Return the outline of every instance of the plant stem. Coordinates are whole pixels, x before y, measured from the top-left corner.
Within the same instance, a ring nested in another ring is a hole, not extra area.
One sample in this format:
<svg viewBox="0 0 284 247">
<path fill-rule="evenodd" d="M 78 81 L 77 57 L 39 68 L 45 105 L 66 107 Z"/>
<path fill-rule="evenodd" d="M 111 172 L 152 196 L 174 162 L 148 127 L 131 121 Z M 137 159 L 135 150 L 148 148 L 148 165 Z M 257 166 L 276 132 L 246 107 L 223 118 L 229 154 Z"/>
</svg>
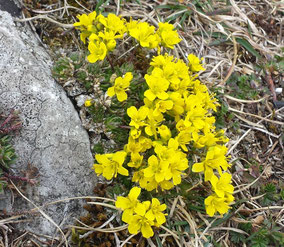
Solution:
<svg viewBox="0 0 284 247">
<path fill-rule="evenodd" d="M 8 173 L 4 173 L 4 175 L 5 177 L 10 179 L 12 180 L 23 181 L 29 183 L 33 185 L 37 183 L 36 182 L 34 179 L 30 179 L 26 177 L 25 177 L 10 175 Z"/>
<path fill-rule="evenodd" d="M 110 64 L 113 71 L 114 73 L 115 71 L 115 69 L 113 64 L 109 56 L 108 55 L 106 56 L 108 61 Z"/>
</svg>

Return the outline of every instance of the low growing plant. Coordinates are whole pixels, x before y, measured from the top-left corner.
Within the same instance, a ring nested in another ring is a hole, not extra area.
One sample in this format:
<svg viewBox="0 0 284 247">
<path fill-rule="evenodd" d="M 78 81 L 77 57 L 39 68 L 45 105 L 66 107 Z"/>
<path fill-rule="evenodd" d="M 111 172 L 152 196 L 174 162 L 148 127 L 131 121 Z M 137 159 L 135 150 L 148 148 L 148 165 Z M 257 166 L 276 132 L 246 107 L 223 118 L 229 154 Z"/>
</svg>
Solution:
<svg viewBox="0 0 284 247">
<path fill-rule="evenodd" d="M 16 112 L 12 112 L 7 116 L 0 114 L 0 192 L 2 192 L 7 180 L 4 175 L 9 172 L 9 168 L 11 164 L 12 164 L 16 161 L 17 155 L 16 157 L 15 151 L 11 143 L 11 139 L 9 135 L 12 131 L 19 129 L 21 127 L 21 123 L 18 120 Z"/>
<path fill-rule="evenodd" d="M 152 237 L 154 233 L 152 227 L 159 227 L 166 222 L 166 205 L 157 198 L 152 196 L 151 200 L 138 200 L 144 190 L 152 195 L 156 192 L 165 193 L 182 183 L 182 179 L 189 177 L 194 173 L 203 173 L 205 181 L 210 183 L 212 192 L 204 201 L 207 214 L 211 216 L 217 213 L 222 215 L 228 212 L 230 205 L 234 200 L 233 194 L 234 188 L 231 182 L 232 175 L 227 171 L 230 166 L 226 158 L 227 149 L 224 144 L 228 141 L 223 130 L 216 130 L 215 123 L 215 117 L 211 114 L 217 111 L 218 102 L 205 86 L 198 79 L 198 72 L 204 69 L 199 59 L 194 54 L 189 54 L 187 64 L 182 60 L 170 55 L 171 51 L 181 40 L 173 25 L 160 22 L 157 28 L 145 22 L 133 20 L 126 20 L 113 14 L 104 15 L 94 12 L 77 16 L 80 21 L 73 24 L 80 32 L 80 39 L 87 45 L 89 53 L 87 60 L 91 63 L 97 63 L 107 58 L 113 70 L 113 74 L 108 83 L 108 87 L 103 89 L 106 98 L 112 97 L 110 105 L 104 107 L 117 110 L 117 117 L 121 117 L 121 125 L 116 127 L 126 129 L 128 133 L 125 145 L 111 153 L 95 154 L 97 163 L 92 166 L 97 175 L 101 175 L 109 180 L 123 176 L 131 178 L 131 189 L 127 196 L 118 196 L 115 204 L 117 208 L 123 210 L 122 221 L 128 223 L 128 229 L 131 234 L 141 233 L 146 238 Z M 148 54 L 145 56 L 141 55 L 142 62 L 147 63 L 150 57 L 150 62 L 146 70 L 128 71 L 121 72 L 118 61 L 113 60 L 110 56 L 118 45 L 126 45 L 126 37 L 130 37 L 134 51 Z M 85 102 L 85 106 L 91 113 L 97 106 L 96 99 L 90 99 Z"/>
</svg>

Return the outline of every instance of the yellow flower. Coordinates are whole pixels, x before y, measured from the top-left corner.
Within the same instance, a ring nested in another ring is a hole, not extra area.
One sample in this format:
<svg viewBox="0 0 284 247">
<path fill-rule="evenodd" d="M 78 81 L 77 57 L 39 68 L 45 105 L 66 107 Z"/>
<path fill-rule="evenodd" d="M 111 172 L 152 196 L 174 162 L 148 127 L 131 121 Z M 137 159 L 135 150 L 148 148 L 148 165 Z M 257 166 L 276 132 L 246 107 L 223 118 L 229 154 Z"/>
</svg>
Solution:
<svg viewBox="0 0 284 247">
<path fill-rule="evenodd" d="M 160 114 L 156 116 L 153 115 L 153 109 L 149 110 L 148 115 L 147 123 L 145 127 L 145 133 L 149 136 L 154 136 L 156 140 L 157 138 L 157 127 L 159 126 L 160 122 L 164 119 L 162 114 Z"/>
<path fill-rule="evenodd" d="M 138 182 L 141 188 L 143 188 L 147 190 L 147 191 L 151 191 L 157 188 L 158 185 L 154 177 L 148 178 L 147 179 L 144 175 L 144 169 L 142 169 L 133 173 L 132 182 Z"/>
<path fill-rule="evenodd" d="M 174 186 L 174 184 L 170 181 L 165 180 L 159 183 L 160 188 L 161 186 L 162 191 L 165 190 L 169 190 L 173 188 Z"/>
<path fill-rule="evenodd" d="M 137 130 L 138 129 L 142 126 L 145 126 L 146 124 L 144 120 L 145 120 L 149 111 L 149 109 L 147 107 L 143 106 L 139 108 L 139 111 L 135 106 L 131 106 L 131 107 L 127 109 L 127 113 L 130 118 L 131 118 L 131 122 L 129 124 L 130 126 L 134 126 Z"/>
<path fill-rule="evenodd" d="M 115 82 L 113 87 L 108 88 L 107 93 L 110 97 L 116 95 L 118 100 L 119 101 L 121 102 L 126 100 L 127 99 L 127 95 L 125 91 L 128 90 L 129 84 L 130 86 L 130 81 L 132 80 L 133 76 L 131 72 L 127 72 L 124 76 L 125 77 L 119 77 L 115 79 Z"/>
<path fill-rule="evenodd" d="M 227 213 L 230 208 L 230 207 L 226 201 L 226 199 L 225 198 L 221 198 L 219 197 L 215 194 L 213 194 L 206 198 L 204 202 L 205 202 L 206 212 L 211 218 L 216 212 L 218 212 L 222 215 L 226 213 Z"/>
<path fill-rule="evenodd" d="M 154 155 L 153 155 L 149 157 L 148 162 L 148 167 L 144 169 L 144 173 L 145 177 L 149 177 L 150 178 L 154 176 L 157 183 L 158 183 L 164 180 L 168 167 L 168 163 L 163 161 L 158 160 L 158 158 Z"/>
<path fill-rule="evenodd" d="M 176 30 L 172 30 L 174 29 L 174 26 L 172 24 L 166 23 L 159 23 L 158 26 L 159 24 L 158 34 L 160 35 L 163 47 L 164 46 L 173 49 L 175 44 L 179 43 L 181 40 Z"/>
<path fill-rule="evenodd" d="M 210 132 L 208 131 L 204 132 L 204 135 L 198 135 L 197 131 L 196 133 L 195 131 L 192 135 L 194 142 L 194 146 L 198 148 L 202 148 L 205 146 L 209 147 L 211 146 L 215 146 L 217 143 L 220 144 L 228 142 L 228 138 L 224 136 L 224 131 L 222 130 L 217 131 L 219 132 Z"/>
<path fill-rule="evenodd" d="M 234 190 L 233 184 L 232 186 L 231 183 L 231 178 L 232 178 L 231 174 L 227 173 L 222 173 L 219 180 L 218 177 L 214 175 L 211 177 L 210 181 L 212 185 L 214 191 L 217 195 L 219 197 L 225 197 L 225 194 L 230 193 L 228 194 L 232 194 Z"/>
<path fill-rule="evenodd" d="M 122 166 L 125 160 L 126 154 L 126 152 L 122 151 L 118 151 L 118 152 L 110 154 L 98 154 L 94 156 L 99 164 L 95 164 L 94 163 L 93 168 L 98 175 L 102 174 L 105 178 L 109 180 L 117 176 L 118 173 L 124 176 L 128 176 L 128 170 Z"/>
<path fill-rule="evenodd" d="M 158 68 L 154 68 L 151 75 L 146 74 L 144 78 L 145 78 L 146 82 L 149 87 L 149 89 L 145 91 L 144 96 L 148 98 L 151 101 L 155 100 L 156 97 L 162 100 L 166 100 L 168 98 L 168 94 L 165 91 L 168 89 L 169 85 L 169 81 L 163 77 L 163 72 L 162 70 Z"/>
<path fill-rule="evenodd" d="M 150 220 L 155 222 L 156 224 L 154 225 L 158 227 L 166 222 L 166 218 L 164 213 L 161 212 L 165 210 L 166 210 L 167 206 L 164 204 L 161 205 L 158 199 L 156 198 L 152 198 L 152 203 L 150 208 L 146 214 L 145 216 Z"/>
<path fill-rule="evenodd" d="M 169 163 L 171 158 L 175 155 L 176 150 L 175 150 L 172 148 L 166 147 L 168 146 L 164 146 L 159 142 L 158 141 L 154 143 L 154 150 L 160 160 L 165 162 L 168 163 Z"/>
<path fill-rule="evenodd" d="M 90 107 L 92 104 L 92 100 L 86 100 L 84 104 L 85 104 L 85 107 Z"/>
<path fill-rule="evenodd" d="M 174 57 L 172 56 L 170 56 L 167 54 L 163 55 L 161 55 L 155 56 L 153 57 L 151 62 L 150 65 L 154 67 L 157 67 L 163 69 L 163 67 L 169 64 L 171 64 L 171 63 L 174 59 Z"/>
<path fill-rule="evenodd" d="M 88 51 L 89 49 L 90 53 L 87 58 L 90 63 L 94 63 L 99 60 L 104 60 L 104 57 L 105 59 L 107 53 L 107 49 L 106 45 L 102 42 L 90 42 L 88 46 Z"/>
<path fill-rule="evenodd" d="M 139 202 L 138 198 L 141 192 L 141 188 L 135 187 L 133 187 L 130 191 L 127 197 L 118 196 L 115 204 L 117 208 L 119 208 L 123 210 L 124 211 L 122 215 L 122 221 L 129 223 L 133 215 L 134 211 L 134 210 Z"/>
<path fill-rule="evenodd" d="M 110 30 L 116 33 L 117 33 L 121 34 L 116 38 L 122 38 L 124 33 L 126 32 L 125 20 L 120 18 L 120 17 L 115 15 L 115 14 L 110 13 L 107 17 L 100 15 L 98 17 L 99 22 L 108 30 Z"/>
<path fill-rule="evenodd" d="M 142 165 L 143 157 L 143 156 L 138 153 L 131 153 L 131 160 L 127 165 L 130 167 L 138 168 Z"/>
<path fill-rule="evenodd" d="M 84 26 L 84 28 L 88 28 L 88 26 L 93 25 L 93 23 L 96 18 L 96 13 L 95 11 L 87 15 L 85 14 L 75 16 L 79 19 L 79 22 L 76 22 L 72 25 L 76 27 Z"/>
<path fill-rule="evenodd" d="M 175 138 L 177 142 L 178 142 L 180 147 L 185 151 L 186 151 L 187 153 L 188 149 L 186 146 L 191 140 L 191 133 L 187 131 L 181 131 L 176 138 Z"/>
<path fill-rule="evenodd" d="M 162 126 L 158 127 L 158 132 L 160 135 L 163 141 L 168 141 L 171 137 L 171 132 L 169 128 L 165 125 L 160 125 Z"/>
<path fill-rule="evenodd" d="M 96 13 L 95 11 L 87 15 L 86 14 L 78 15 L 77 17 L 79 20 L 79 22 L 74 23 L 73 26 L 81 31 L 80 38 L 85 45 L 86 41 L 86 38 L 90 36 L 92 32 L 95 32 L 96 30 L 94 23 L 96 19 Z"/>
<path fill-rule="evenodd" d="M 141 152 L 144 152 L 149 149 L 152 148 L 153 143 L 152 143 L 151 139 L 148 138 L 144 136 L 140 136 L 138 140 L 139 144 L 141 147 Z"/>
<path fill-rule="evenodd" d="M 134 128 L 136 127 L 132 127 L 130 131 L 130 136 L 134 139 L 135 139 L 139 138 L 141 134 L 141 130 L 139 129 Z"/>
<path fill-rule="evenodd" d="M 143 237 L 148 238 L 152 237 L 154 234 L 154 233 L 151 226 L 155 225 L 154 224 L 154 222 L 146 217 L 146 213 L 150 206 L 150 202 L 148 201 L 146 201 L 142 203 L 139 203 L 135 209 L 135 213 L 138 215 L 134 215 L 129 223 L 128 229 L 130 234 L 137 234 L 140 230 L 143 236 Z"/>
<path fill-rule="evenodd" d="M 193 173 L 194 172 L 204 172 L 205 176 L 205 181 L 207 181 L 211 179 L 213 175 L 213 169 L 215 169 L 220 173 L 218 174 L 222 174 L 222 168 L 225 172 L 230 165 L 227 162 L 226 156 L 225 156 L 227 152 L 227 148 L 225 146 L 217 145 L 216 146 L 210 147 L 207 152 L 205 160 L 199 163 L 195 163 L 192 168 Z"/>
<path fill-rule="evenodd" d="M 140 145 L 139 140 L 135 139 L 131 136 L 128 139 L 128 143 L 124 146 L 124 150 L 128 153 L 137 153 L 142 152 L 142 146 Z"/>
<path fill-rule="evenodd" d="M 180 115 L 182 115 L 184 111 L 184 106 L 185 104 L 181 94 L 177 92 L 171 92 L 173 93 L 169 93 L 169 99 L 172 100 L 173 104 L 173 108 L 171 110 L 170 115 L 176 117 L 176 120 L 179 120 Z"/>
<path fill-rule="evenodd" d="M 181 175 L 185 175 L 185 173 L 183 171 L 187 169 L 189 167 L 187 157 L 186 159 L 186 154 L 180 151 L 176 151 L 175 155 L 171 157 L 169 164 L 168 172 L 167 173 L 165 179 L 167 180 L 172 179 L 174 185 L 177 185 L 181 183 Z"/>
<path fill-rule="evenodd" d="M 190 70 L 193 72 L 199 72 L 201 70 L 205 70 L 200 63 L 200 62 L 199 58 L 192 54 L 189 54 L 187 58 L 188 58 Z"/>
<path fill-rule="evenodd" d="M 108 31 L 110 32 L 105 31 L 103 32 L 99 32 L 98 37 L 102 39 L 104 43 L 105 43 L 108 50 L 109 51 L 113 51 L 116 46 L 116 42 L 115 40 L 117 37 L 113 31 Z M 90 41 L 91 39 L 92 34 L 90 37 Z"/>
<path fill-rule="evenodd" d="M 157 116 L 161 114 L 161 113 L 165 113 L 167 111 L 172 109 L 173 105 L 173 101 L 169 100 L 157 100 L 157 102 L 155 102 L 155 109 L 153 113 L 154 116 Z"/>
<path fill-rule="evenodd" d="M 138 40 L 140 44 L 142 47 L 155 48 L 157 47 L 159 42 L 159 38 L 155 33 L 155 28 L 154 26 L 150 26 L 148 23 L 144 22 L 136 23 L 138 22 L 132 22 L 128 27 L 129 35 Z"/>
</svg>

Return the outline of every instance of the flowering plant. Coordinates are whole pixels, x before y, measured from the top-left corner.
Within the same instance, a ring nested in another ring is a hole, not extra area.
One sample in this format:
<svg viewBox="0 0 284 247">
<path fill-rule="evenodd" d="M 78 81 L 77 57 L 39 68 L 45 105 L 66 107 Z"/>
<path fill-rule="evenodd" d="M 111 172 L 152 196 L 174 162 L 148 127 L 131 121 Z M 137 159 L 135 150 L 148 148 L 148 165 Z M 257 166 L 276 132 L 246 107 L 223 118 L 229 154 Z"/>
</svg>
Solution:
<svg viewBox="0 0 284 247">
<path fill-rule="evenodd" d="M 157 198 L 152 198 L 152 201 L 138 201 L 142 189 L 149 191 L 167 191 L 180 184 L 183 178 L 190 176 L 190 159 L 193 152 L 199 161 L 193 164 L 191 168 L 193 172 L 204 172 L 204 180 L 210 182 L 213 193 L 206 198 L 204 202 L 207 214 L 212 217 L 217 211 L 223 216 L 230 208 L 229 204 L 234 200 L 233 194 L 234 188 L 231 184 L 231 176 L 228 172 L 229 164 L 226 157 L 227 149 L 225 145 L 228 139 L 222 130 L 217 131 L 215 127 L 215 119 L 212 113 L 217 111 L 218 102 L 204 85 L 197 79 L 197 73 L 204 69 L 199 59 L 193 54 L 187 55 L 188 63 L 176 58 L 168 53 L 181 40 L 173 25 L 166 23 L 159 23 L 157 29 L 149 24 L 131 19 L 128 21 L 111 13 L 107 17 L 93 12 L 88 15 L 84 14 L 78 17 L 79 21 L 73 24 L 81 33 L 81 40 L 88 45 L 89 54 L 87 58 L 90 63 L 94 63 L 99 60 L 103 60 L 116 48 L 117 42 L 129 36 L 143 48 L 156 52 L 156 55 L 152 56 L 150 66 L 145 74 L 142 88 L 143 101 L 137 99 L 136 103 L 127 107 L 126 111 L 129 118 L 128 126 L 129 132 L 128 141 L 121 150 L 114 153 L 98 154 L 94 155 L 97 162 L 93 167 L 96 173 L 109 180 L 116 178 L 118 174 L 125 176 L 132 176 L 132 181 L 136 186 L 131 189 L 127 197 L 117 196 L 116 207 L 123 210 L 122 221 L 129 224 L 128 229 L 131 234 L 135 234 L 141 231 L 145 239 L 153 236 L 152 226 L 158 227 L 166 222 L 166 204 L 161 204 Z M 110 97 L 116 96 L 117 100 L 124 106 L 132 93 L 130 89 L 133 78 L 133 74 L 129 71 L 123 75 L 113 80 L 113 86 L 108 88 L 106 94 Z M 90 107 L 93 103 L 89 100 L 85 102 L 85 107 Z"/>
</svg>

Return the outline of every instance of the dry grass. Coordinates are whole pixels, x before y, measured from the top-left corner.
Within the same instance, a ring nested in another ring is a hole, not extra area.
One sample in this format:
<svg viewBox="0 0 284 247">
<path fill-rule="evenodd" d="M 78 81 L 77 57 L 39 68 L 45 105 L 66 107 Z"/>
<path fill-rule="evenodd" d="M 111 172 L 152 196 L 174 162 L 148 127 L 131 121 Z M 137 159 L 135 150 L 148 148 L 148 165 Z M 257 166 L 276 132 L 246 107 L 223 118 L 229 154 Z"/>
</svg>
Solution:
<svg viewBox="0 0 284 247">
<path fill-rule="evenodd" d="M 174 227 L 170 224 L 165 224 L 157 234 L 156 239 L 148 240 L 147 246 L 157 246 L 159 241 L 163 246 L 204 246 L 208 239 L 214 240 L 214 246 L 247 246 L 245 242 L 243 245 L 233 245 L 230 233 L 235 232 L 247 236 L 247 232 L 237 227 L 242 223 L 251 223 L 255 233 L 263 226 L 263 222 L 271 220 L 283 233 L 284 225 L 284 212 L 283 199 L 274 202 L 268 206 L 263 206 L 262 201 L 266 193 L 263 189 L 263 185 L 271 183 L 279 189 L 284 188 L 283 145 L 283 136 L 284 114 L 283 108 L 275 109 L 272 103 L 276 99 L 274 93 L 264 89 L 271 88 L 271 80 L 275 87 L 283 87 L 283 75 L 276 71 L 271 71 L 265 64 L 281 54 L 284 43 L 283 19 L 284 5 L 283 1 L 256 0 L 240 1 L 229 0 L 229 5 L 224 1 L 199 1 L 199 6 L 191 1 L 182 0 L 176 1 L 118 1 L 113 4 L 102 6 L 107 11 L 116 13 L 126 17 L 145 20 L 155 25 L 159 22 L 168 19 L 179 29 L 179 33 L 183 40 L 174 51 L 175 55 L 181 58 L 186 58 L 187 54 L 192 53 L 204 58 L 206 63 L 206 71 L 201 73 L 199 77 L 212 90 L 218 88 L 223 103 L 228 105 L 228 114 L 232 113 L 234 117 L 229 121 L 240 123 L 237 128 L 232 127 L 232 123 L 227 123 L 227 133 L 230 138 L 228 146 L 233 166 L 232 170 L 236 200 L 230 213 L 224 218 L 218 216 L 211 218 L 197 210 L 189 211 L 182 196 L 178 196 L 168 204 L 169 210 L 168 222 L 184 222 Z M 65 36 L 74 18 L 74 12 L 79 13 L 88 12 L 92 6 L 90 1 L 45 1 L 49 4 L 40 4 L 35 8 L 31 9 L 31 1 L 25 0 L 25 21 L 40 28 L 46 42 L 47 33 L 56 28 Z M 240 99 L 237 95 L 231 95 L 232 91 L 228 82 L 233 73 L 240 75 L 256 74 L 261 80 L 256 86 L 260 95 L 253 98 Z M 72 226 L 78 229 L 83 229 L 87 231 L 86 236 L 96 231 L 114 232 L 117 246 L 124 246 L 136 236 L 132 235 L 120 240 L 116 233 L 125 230 L 126 226 L 114 227 L 111 222 L 117 217 L 113 216 L 101 227 L 91 227 L 81 222 L 81 226 Z M 0 220 L 0 228 L 3 233 L 2 246 L 19 246 L 19 241 L 29 235 L 31 241 L 35 241 L 35 235 L 27 232 L 17 238 L 9 245 L 7 232 L 14 230 L 9 227 L 24 215 L 19 215 Z M 95 204 L 110 207 L 108 198 L 93 198 Z M 59 37 L 54 38 L 48 43 L 52 47 L 60 46 Z M 72 32 L 73 40 L 72 45 L 78 49 L 82 47 Z M 53 220 L 37 207 L 30 211 L 39 210 L 47 219 Z M 256 71 L 256 65 L 262 65 L 262 74 Z M 201 186 L 202 181 L 199 181 L 192 190 Z M 172 245 L 168 242 L 169 237 L 174 241 Z M 58 245 L 67 245 L 66 240 Z M 66 234 L 60 230 L 63 236 L 67 238 Z M 267 81 L 267 75 L 273 76 Z M 280 95 L 277 100 L 282 100 Z"/>
</svg>

